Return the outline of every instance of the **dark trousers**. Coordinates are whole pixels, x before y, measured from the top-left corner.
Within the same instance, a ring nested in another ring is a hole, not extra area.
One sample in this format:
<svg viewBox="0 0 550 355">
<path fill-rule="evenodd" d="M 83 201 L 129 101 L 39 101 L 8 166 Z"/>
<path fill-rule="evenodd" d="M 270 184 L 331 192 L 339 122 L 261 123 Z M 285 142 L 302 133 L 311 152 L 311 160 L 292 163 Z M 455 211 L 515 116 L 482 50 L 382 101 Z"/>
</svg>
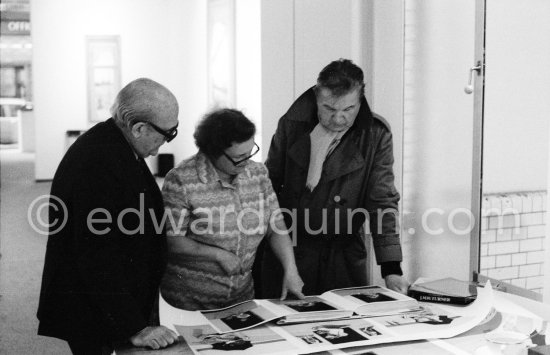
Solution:
<svg viewBox="0 0 550 355">
<path fill-rule="evenodd" d="M 110 355 L 114 349 L 110 346 L 102 344 L 88 340 L 89 341 L 75 340 L 68 340 L 67 342 L 71 350 L 74 355 Z"/>
<path fill-rule="evenodd" d="M 367 267 L 367 255 L 364 237 L 353 235 L 344 236 L 306 236 L 298 239 L 298 244 L 294 249 L 296 262 L 299 274 L 304 282 L 303 293 L 307 295 L 319 295 L 332 289 L 361 286 L 365 286 L 368 282 Z M 261 263 L 261 298 L 280 298 L 282 287 L 283 270 L 280 263 L 268 246 L 266 246 Z"/>
</svg>

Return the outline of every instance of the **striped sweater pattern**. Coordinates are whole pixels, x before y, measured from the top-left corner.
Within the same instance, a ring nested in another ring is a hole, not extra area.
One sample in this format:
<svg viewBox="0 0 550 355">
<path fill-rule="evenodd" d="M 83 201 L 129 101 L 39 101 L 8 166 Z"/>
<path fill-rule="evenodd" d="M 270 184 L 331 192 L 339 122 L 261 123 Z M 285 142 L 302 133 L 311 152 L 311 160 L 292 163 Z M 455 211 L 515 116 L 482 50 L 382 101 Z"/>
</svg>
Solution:
<svg viewBox="0 0 550 355">
<path fill-rule="evenodd" d="M 238 175 L 231 184 L 221 180 L 209 158 L 199 151 L 197 154 L 183 161 L 166 175 L 162 191 L 167 215 L 167 236 L 191 238 L 198 242 L 224 249 L 238 256 L 241 260 L 242 272 L 236 275 L 228 275 L 215 260 L 193 260 L 183 255 L 168 251 L 166 271 L 161 283 L 161 292 L 164 299 L 173 306 L 188 310 L 203 310 L 220 308 L 254 298 L 253 283 L 251 271 L 258 245 L 271 226 L 280 230 L 286 229 L 265 165 L 257 162 L 249 161 L 244 171 Z"/>
</svg>

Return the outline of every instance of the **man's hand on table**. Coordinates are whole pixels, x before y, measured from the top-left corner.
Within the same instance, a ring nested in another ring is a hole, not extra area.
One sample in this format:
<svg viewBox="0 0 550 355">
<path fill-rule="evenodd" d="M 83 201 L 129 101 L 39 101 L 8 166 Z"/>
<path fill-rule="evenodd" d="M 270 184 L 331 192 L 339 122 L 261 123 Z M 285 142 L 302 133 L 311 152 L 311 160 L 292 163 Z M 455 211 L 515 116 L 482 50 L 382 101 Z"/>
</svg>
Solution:
<svg viewBox="0 0 550 355">
<path fill-rule="evenodd" d="M 409 283 L 403 276 L 395 274 L 390 274 L 385 277 L 385 283 L 387 288 L 389 289 L 406 295 L 408 291 L 410 285 Z"/>
<path fill-rule="evenodd" d="M 166 347 L 176 342 L 178 338 L 177 334 L 171 330 L 163 326 L 157 326 L 153 327 L 147 327 L 142 330 L 130 338 L 131 345 L 138 347 L 148 347 L 155 350 Z"/>
</svg>

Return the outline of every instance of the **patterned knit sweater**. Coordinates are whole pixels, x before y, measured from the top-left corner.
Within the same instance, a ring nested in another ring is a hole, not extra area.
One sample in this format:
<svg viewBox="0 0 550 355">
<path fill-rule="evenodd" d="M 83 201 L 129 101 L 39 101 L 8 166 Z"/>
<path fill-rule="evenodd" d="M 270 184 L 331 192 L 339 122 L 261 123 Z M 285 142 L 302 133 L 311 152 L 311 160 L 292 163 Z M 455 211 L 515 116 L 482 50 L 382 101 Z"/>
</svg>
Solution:
<svg viewBox="0 0 550 355">
<path fill-rule="evenodd" d="M 200 152 L 181 163 L 167 174 L 162 191 L 167 215 L 167 235 L 185 238 L 191 238 L 198 242 L 225 249 L 241 258 L 242 273 L 229 276 L 215 260 L 193 260 L 183 255 L 168 251 L 167 268 L 161 284 L 161 292 L 164 299 L 173 306 L 188 310 L 198 310 L 222 308 L 243 301 L 254 298 L 253 283 L 251 272 L 258 245 L 270 227 L 277 230 L 286 230 L 276 196 L 273 191 L 266 167 L 261 163 L 249 161 L 244 171 L 238 175 L 231 184 L 221 180 L 209 158 Z"/>
</svg>

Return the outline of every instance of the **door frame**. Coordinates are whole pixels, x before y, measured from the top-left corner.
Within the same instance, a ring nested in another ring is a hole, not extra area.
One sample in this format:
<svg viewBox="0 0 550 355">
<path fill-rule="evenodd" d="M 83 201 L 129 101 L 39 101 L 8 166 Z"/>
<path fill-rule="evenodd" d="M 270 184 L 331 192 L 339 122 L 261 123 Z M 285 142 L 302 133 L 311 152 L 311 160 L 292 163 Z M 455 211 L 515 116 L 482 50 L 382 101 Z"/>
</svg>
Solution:
<svg viewBox="0 0 550 355">
<path fill-rule="evenodd" d="M 481 209 L 482 203 L 483 140 L 484 94 L 485 82 L 485 32 L 486 10 L 486 0 L 476 0 L 475 9 L 476 18 L 475 21 L 475 40 L 474 59 L 471 67 L 479 65 L 480 69 L 476 70 L 470 69 L 468 75 L 474 90 L 473 124 L 472 177 L 472 182 L 471 211 L 474 218 L 474 225 L 471 232 L 470 247 L 470 276 L 472 281 L 480 271 L 480 245 L 482 225 Z"/>
</svg>

